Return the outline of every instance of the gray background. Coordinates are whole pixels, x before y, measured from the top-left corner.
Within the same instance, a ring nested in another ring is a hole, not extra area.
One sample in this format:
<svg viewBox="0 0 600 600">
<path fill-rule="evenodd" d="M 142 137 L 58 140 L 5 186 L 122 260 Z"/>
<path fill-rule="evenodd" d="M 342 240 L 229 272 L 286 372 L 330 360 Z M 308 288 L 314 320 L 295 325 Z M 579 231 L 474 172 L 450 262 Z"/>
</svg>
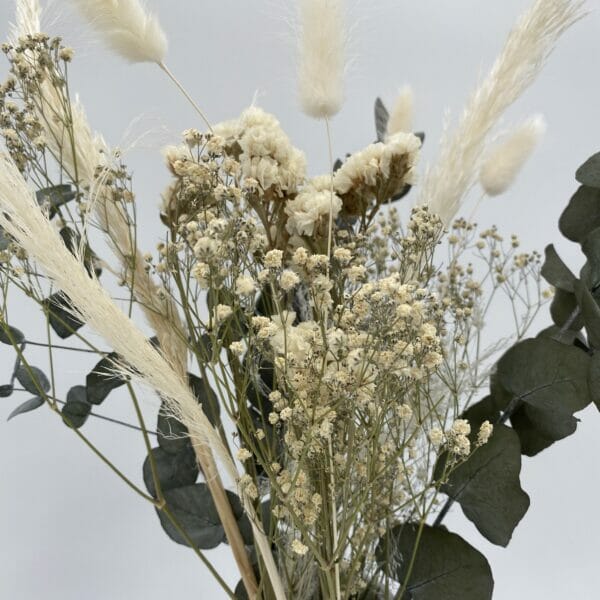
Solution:
<svg viewBox="0 0 600 600">
<path fill-rule="evenodd" d="M 162 599 L 168 597 L 220 598 L 224 596 L 191 552 L 168 541 L 151 509 L 123 485 L 46 409 L 5 424 L 4 420 L 16 403 L 13 397 L 0 404 L 0 599 L 12 600 L 57 599 L 65 600 Z M 373 140 L 372 103 L 378 93 L 390 102 L 399 86 L 411 82 L 416 92 L 416 127 L 428 133 L 423 159 L 433 158 L 445 108 L 457 114 L 478 78 L 490 66 L 516 16 L 530 4 L 529 0 L 432 0 L 357 2 L 351 3 L 352 42 L 346 104 L 332 124 L 335 154 L 358 149 Z M 214 122 L 237 115 L 258 92 L 259 104 L 277 115 L 294 143 L 308 153 L 311 174 L 328 169 L 324 127 L 298 112 L 295 93 L 292 27 L 293 3 L 270 0 L 199 2 L 188 0 L 154 0 L 170 42 L 169 63 Z M 524 458 L 522 479 L 533 505 L 517 529 L 508 550 L 487 544 L 456 508 L 447 522 L 486 554 L 496 577 L 495 600 L 591 600 L 598 597 L 599 573 L 598 462 L 600 419 L 594 407 L 582 413 L 578 433 L 531 460 Z M 540 249 L 553 240 L 575 269 L 580 265 L 577 248 L 560 239 L 555 221 L 575 188 L 573 172 L 587 156 L 600 149 L 600 86 L 596 83 L 600 53 L 600 17 L 596 11 L 566 35 L 538 82 L 509 114 L 506 125 L 541 111 L 549 122 L 549 133 L 522 177 L 507 195 L 484 203 L 478 218 L 484 224 L 496 223 L 504 233 L 519 233 L 526 247 Z M 129 66 L 90 40 L 86 30 L 57 1 L 51 11 L 53 32 L 59 32 L 79 51 L 72 72 L 72 87 L 80 92 L 93 126 L 104 133 L 110 144 L 127 146 L 136 135 L 124 133 L 136 117 L 143 115 L 132 131 L 153 130 L 126 158 L 135 173 L 142 247 L 151 249 L 156 241 L 159 194 L 168 179 L 158 150 L 164 143 L 177 141 L 180 130 L 199 125 L 193 112 L 157 68 L 150 65 Z M 138 435 L 92 420 L 85 431 L 126 473 L 139 480 L 144 448 Z M 86 363 L 76 355 L 65 354 L 59 379 L 62 389 L 81 382 Z M 29 332 L 41 331 L 33 312 L 13 305 L 12 323 Z M 125 397 L 114 395 L 101 407 L 107 414 L 134 421 Z M 226 545 L 211 553 L 233 585 L 237 580 Z M 0 379 L 7 378 L 13 358 L 10 350 L 0 348 Z M 12 14 L 12 1 L 1 0 L 0 27 L 4 34 Z M 46 355 L 32 350 L 29 355 L 43 366 Z M 490 324 L 497 336 L 503 334 L 501 324 Z M 149 415 L 155 404 L 148 398 Z"/>
</svg>

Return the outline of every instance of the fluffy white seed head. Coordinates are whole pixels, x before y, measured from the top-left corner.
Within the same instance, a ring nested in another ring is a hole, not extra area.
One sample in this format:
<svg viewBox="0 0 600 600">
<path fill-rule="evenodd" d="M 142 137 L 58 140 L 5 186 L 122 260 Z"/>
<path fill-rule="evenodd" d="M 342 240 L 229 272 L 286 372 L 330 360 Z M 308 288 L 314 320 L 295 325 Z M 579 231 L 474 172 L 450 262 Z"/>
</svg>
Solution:
<svg viewBox="0 0 600 600">
<path fill-rule="evenodd" d="M 476 181 L 488 136 L 504 113 L 536 79 L 558 40 L 565 31 L 584 15 L 585 0 L 535 0 L 529 9 L 522 15 L 509 35 L 502 51 L 489 73 L 470 98 L 456 127 L 452 132 L 447 128 L 441 141 L 439 158 L 434 166 L 428 170 L 421 186 L 420 202 L 426 205 L 447 224 L 454 218 L 468 192 Z"/>
<path fill-rule="evenodd" d="M 412 88 L 407 85 L 401 89 L 395 101 L 387 125 L 386 135 L 389 137 L 401 132 L 406 133 L 413 131 L 414 94 Z"/>
<path fill-rule="evenodd" d="M 344 97 L 344 80 L 346 36 L 344 6 L 343 0 L 300 0 L 300 25 L 298 85 L 300 103 L 303 111 L 311 117 L 320 118 L 332 117 L 340 110 Z"/>
<path fill-rule="evenodd" d="M 72 0 L 83 15 L 103 38 L 110 48 L 118 54 L 131 62 L 146 62 L 163 63 L 166 56 L 167 48 L 167 39 L 156 16 L 148 12 L 141 0 Z"/>
<path fill-rule="evenodd" d="M 504 139 L 489 151 L 482 165 L 479 175 L 479 182 L 489 196 L 495 196 L 504 193 L 513 183 L 538 144 L 546 129 L 546 123 L 542 115 L 536 115 L 519 126 Z"/>
<path fill-rule="evenodd" d="M 15 24 L 11 26 L 10 33 L 10 43 L 17 46 L 19 38 L 29 35 L 34 35 L 40 32 L 41 24 L 41 17 L 42 11 L 39 0 L 17 0 L 15 4 Z"/>
</svg>

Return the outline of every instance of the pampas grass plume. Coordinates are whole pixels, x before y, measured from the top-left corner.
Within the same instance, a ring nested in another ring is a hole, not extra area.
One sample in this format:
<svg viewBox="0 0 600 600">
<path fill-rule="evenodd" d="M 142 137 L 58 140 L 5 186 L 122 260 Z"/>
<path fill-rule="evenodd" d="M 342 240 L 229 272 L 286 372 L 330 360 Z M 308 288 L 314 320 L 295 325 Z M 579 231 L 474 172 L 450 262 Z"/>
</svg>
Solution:
<svg viewBox="0 0 600 600">
<path fill-rule="evenodd" d="M 342 0 L 300 0 L 300 22 L 301 26 L 300 37 L 298 83 L 300 103 L 303 111 L 308 115 L 315 118 L 328 118 L 334 116 L 341 108 L 344 98 L 344 80 L 346 33 L 344 22 L 344 4 Z"/>
<path fill-rule="evenodd" d="M 476 181 L 489 135 L 505 112 L 537 78 L 561 35 L 584 15 L 585 0 L 534 0 L 529 8 L 519 19 L 510 33 L 504 47 L 486 78 L 482 81 L 469 100 L 454 131 L 445 130 L 440 146 L 440 155 L 435 165 L 426 172 L 421 188 L 420 203 L 425 204 L 447 224 L 454 218 L 467 194 Z"/>
<path fill-rule="evenodd" d="M 482 187 L 489 196 L 496 196 L 505 192 L 513 183 L 538 144 L 546 129 L 546 122 L 540 114 L 529 119 L 518 127 L 503 140 L 489 151 L 484 161 L 479 174 L 479 181 Z"/>
<path fill-rule="evenodd" d="M 414 96 L 412 88 L 407 85 L 402 88 L 397 96 L 390 115 L 387 126 L 386 135 L 389 137 L 401 132 L 406 133 L 412 132 L 413 128 Z"/>
<path fill-rule="evenodd" d="M 11 26 L 10 36 L 10 40 L 13 45 L 17 45 L 19 38 L 29 35 L 34 35 L 40 32 L 41 24 L 41 17 L 42 11 L 39 0 L 17 0 L 15 5 L 16 23 Z"/>
<path fill-rule="evenodd" d="M 82 14 L 103 38 L 111 49 L 132 63 L 143 62 L 153 62 L 159 64 L 164 62 L 167 50 L 167 39 L 156 16 L 148 12 L 141 0 L 71 0 Z"/>
</svg>

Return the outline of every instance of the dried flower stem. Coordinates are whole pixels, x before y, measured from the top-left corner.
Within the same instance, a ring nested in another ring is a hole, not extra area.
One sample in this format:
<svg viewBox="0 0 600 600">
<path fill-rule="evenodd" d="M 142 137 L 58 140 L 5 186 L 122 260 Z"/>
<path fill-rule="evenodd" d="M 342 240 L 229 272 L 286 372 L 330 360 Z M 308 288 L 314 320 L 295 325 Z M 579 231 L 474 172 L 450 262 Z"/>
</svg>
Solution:
<svg viewBox="0 0 600 600">
<path fill-rule="evenodd" d="M 204 113 L 198 105 L 180 82 L 174 75 L 164 62 L 160 62 L 158 65 L 167 75 L 177 87 L 199 115 L 202 119 L 212 134 L 213 129 L 208 119 Z"/>
</svg>

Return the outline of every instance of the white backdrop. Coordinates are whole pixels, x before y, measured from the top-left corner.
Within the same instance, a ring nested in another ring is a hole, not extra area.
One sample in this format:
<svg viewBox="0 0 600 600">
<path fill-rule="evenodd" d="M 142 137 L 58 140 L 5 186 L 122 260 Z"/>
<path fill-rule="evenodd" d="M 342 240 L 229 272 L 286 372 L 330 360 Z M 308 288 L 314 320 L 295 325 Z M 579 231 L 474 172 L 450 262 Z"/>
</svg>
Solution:
<svg viewBox="0 0 600 600">
<path fill-rule="evenodd" d="M 191 551 L 175 545 L 163 534 L 153 510 L 115 478 L 51 412 L 44 410 L 4 423 L 16 400 L 12 397 L 0 403 L 0 600 L 163 600 L 167 596 L 218 599 L 224 596 Z M 372 103 L 377 94 L 391 102 L 400 84 L 411 83 L 416 93 L 416 127 L 427 132 L 424 160 L 434 158 L 445 108 L 457 114 L 480 75 L 489 67 L 516 17 L 531 0 L 364 0 L 351 2 L 352 52 L 345 107 L 333 122 L 333 142 L 337 155 L 360 148 L 373 140 Z M 170 40 L 170 64 L 214 122 L 235 116 L 258 95 L 260 105 L 277 115 L 294 143 L 307 152 L 313 175 L 327 169 L 327 153 L 323 127 L 299 113 L 295 95 L 293 47 L 289 18 L 293 11 L 293 0 L 221 0 L 215 3 L 186 0 L 153 0 Z M 598 454 L 600 450 L 600 417 L 594 407 L 583 412 L 577 433 L 533 459 L 524 459 L 522 482 L 533 503 L 506 550 L 486 543 L 456 507 L 446 522 L 487 555 L 496 578 L 495 600 L 593 600 L 599 593 Z M 600 147 L 598 62 L 600 58 L 600 16 L 595 11 L 565 36 L 539 81 L 511 111 L 506 125 L 540 111 L 550 124 L 547 136 L 522 177 L 507 195 L 485 204 L 478 215 L 482 224 L 496 223 L 505 234 L 518 233 L 526 247 L 541 249 L 552 241 L 575 268 L 580 266 L 577 248 L 561 240 L 555 222 L 576 186 L 573 175 L 577 166 Z M 163 142 L 176 141 L 181 130 L 199 124 L 194 113 L 157 68 L 150 65 L 129 66 L 89 40 L 80 23 L 65 12 L 63 0 L 56 0 L 50 12 L 53 33 L 61 33 L 78 52 L 71 74 L 72 87 L 80 92 L 91 122 L 113 145 L 127 144 L 126 130 L 134 118 L 144 115 L 134 130 L 162 127 L 126 157 L 134 172 L 141 224 L 141 247 L 152 249 L 158 233 L 157 210 L 159 195 L 168 178 L 158 150 Z M 84 430 L 130 476 L 140 481 L 144 447 L 136 434 L 91 419 Z M 81 382 L 89 364 L 76 355 L 65 354 L 58 380 L 63 389 Z M 134 420 L 125 398 L 114 394 L 101 409 L 112 416 Z M 233 585 L 238 580 L 225 545 L 212 553 Z M 13 306 L 11 322 L 31 334 L 31 309 Z M 14 361 L 11 349 L 0 347 L 0 383 L 7 379 Z M 12 0 L 1 0 L 0 31 L 4 34 L 12 17 Z M 503 334 L 502 323 L 490 324 L 498 336 Z M 31 350 L 42 365 L 46 354 Z"/>
</svg>

